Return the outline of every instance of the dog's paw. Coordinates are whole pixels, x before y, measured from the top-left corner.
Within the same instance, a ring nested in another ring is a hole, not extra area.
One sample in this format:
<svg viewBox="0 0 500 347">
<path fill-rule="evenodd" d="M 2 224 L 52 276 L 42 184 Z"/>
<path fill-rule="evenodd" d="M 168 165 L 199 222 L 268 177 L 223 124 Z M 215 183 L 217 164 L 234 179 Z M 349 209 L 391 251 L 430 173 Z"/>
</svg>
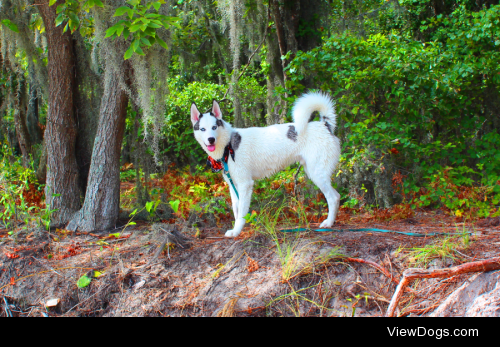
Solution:
<svg viewBox="0 0 500 347">
<path fill-rule="evenodd" d="M 331 228 L 333 226 L 334 222 L 331 222 L 327 220 L 326 220 L 322 223 L 321 224 L 319 228 L 321 229 L 322 228 Z"/>
<path fill-rule="evenodd" d="M 239 236 L 240 232 L 238 232 L 234 230 L 228 230 L 225 235 L 225 237 L 231 238 L 235 238 L 235 237 Z"/>
</svg>

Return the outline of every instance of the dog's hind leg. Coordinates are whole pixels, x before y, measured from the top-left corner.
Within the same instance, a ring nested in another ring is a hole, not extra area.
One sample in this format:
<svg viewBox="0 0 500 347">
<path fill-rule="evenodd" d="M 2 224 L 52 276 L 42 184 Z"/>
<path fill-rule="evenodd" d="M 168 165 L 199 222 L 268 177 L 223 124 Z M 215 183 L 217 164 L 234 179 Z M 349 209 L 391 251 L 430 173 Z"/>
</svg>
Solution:
<svg viewBox="0 0 500 347">
<path fill-rule="evenodd" d="M 253 181 L 246 181 L 245 183 L 241 183 L 236 186 L 239 192 L 238 211 L 238 216 L 235 220 L 235 224 L 233 229 L 226 232 L 225 237 L 237 237 L 241 232 L 246 222 L 243 217 L 247 215 L 250 206 L 251 198 L 253 187 Z"/>
<path fill-rule="evenodd" d="M 327 219 L 320 225 L 320 228 L 328 228 L 332 227 L 334 223 L 339 210 L 340 202 L 340 194 L 332 187 L 331 182 L 331 171 L 327 169 L 321 168 L 318 166 L 311 167 L 309 166 L 306 171 L 309 177 L 318 187 L 324 195 L 327 201 L 329 210 Z"/>
</svg>

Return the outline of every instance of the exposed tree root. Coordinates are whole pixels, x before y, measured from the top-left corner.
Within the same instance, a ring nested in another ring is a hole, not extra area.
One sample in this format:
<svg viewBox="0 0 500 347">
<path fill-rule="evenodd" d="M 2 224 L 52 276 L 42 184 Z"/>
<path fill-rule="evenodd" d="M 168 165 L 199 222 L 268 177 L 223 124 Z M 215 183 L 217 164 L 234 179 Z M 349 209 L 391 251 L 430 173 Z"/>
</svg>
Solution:
<svg viewBox="0 0 500 347">
<path fill-rule="evenodd" d="M 467 273 L 476 272 L 486 272 L 500 269 L 500 257 L 491 258 L 491 259 L 463 264 L 452 268 L 428 270 L 422 269 L 408 269 L 404 271 L 403 278 L 396 289 L 386 314 L 387 317 L 393 317 L 404 290 L 410 283 L 416 279 L 431 278 L 445 278 Z"/>
</svg>

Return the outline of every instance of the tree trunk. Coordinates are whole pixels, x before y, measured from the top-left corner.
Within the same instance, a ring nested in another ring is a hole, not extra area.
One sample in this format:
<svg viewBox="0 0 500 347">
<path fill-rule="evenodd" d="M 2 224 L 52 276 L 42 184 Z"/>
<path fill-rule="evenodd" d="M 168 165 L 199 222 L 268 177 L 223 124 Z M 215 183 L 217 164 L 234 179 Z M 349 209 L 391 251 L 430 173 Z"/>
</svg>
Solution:
<svg viewBox="0 0 500 347">
<path fill-rule="evenodd" d="M 46 140 L 43 140 L 41 154 L 38 166 L 36 173 L 38 183 L 42 184 L 46 184 L 47 180 L 47 147 L 45 141 Z"/>
<path fill-rule="evenodd" d="M 35 75 L 35 70 L 32 62 L 28 67 L 29 75 L 29 97 L 27 115 L 26 119 L 26 123 L 31 140 L 32 145 L 37 145 L 42 143 L 43 138 L 41 129 L 38 125 L 39 121 L 39 102 L 37 89 L 37 85 Z"/>
<path fill-rule="evenodd" d="M 24 167 L 28 167 L 31 159 L 32 152 L 32 148 L 30 136 L 26 123 L 27 99 L 26 83 L 23 77 L 18 75 L 17 79 L 18 81 L 17 95 L 15 97 L 15 101 L 14 120 L 17 137 L 20 149 L 22 154 L 23 164 Z"/>
<path fill-rule="evenodd" d="M 279 48 L 280 50 L 283 73 L 283 85 L 285 89 L 286 87 L 287 77 L 285 69 L 288 64 L 287 59 L 282 59 L 287 53 L 287 45 L 285 35 L 285 30 L 281 15 L 280 8 L 278 0 L 273 0 L 269 2 L 272 7 L 272 11 L 275 22 L 276 31 L 278 39 Z M 278 123 L 283 123 L 285 119 L 287 112 L 287 107 L 286 102 L 282 101 L 281 103 L 282 105 Z M 285 92 L 284 96 L 285 100 L 289 95 Z"/>
<path fill-rule="evenodd" d="M 48 52 L 49 93 L 47 124 L 45 134 L 45 141 L 47 148 L 47 172 L 46 203 L 52 210 L 56 210 L 52 217 L 52 224 L 63 224 L 70 220 L 80 207 L 80 192 L 78 184 L 78 168 L 75 153 L 77 130 L 74 112 L 73 94 L 74 90 L 74 70 L 75 60 L 71 35 L 69 31 L 63 33 L 64 24 L 56 28 L 55 23 L 57 6 L 63 4 L 64 0 L 59 0 L 54 6 L 50 6 L 46 3 L 37 6 L 45 24 Z"/>
<path fill-rule="evenodd" d="M 119 84 L 119 77 L 108 67 L 106 73 L 105 89 L 101 104 L 98 129 L 95 140 L 84 205 L 81 210 L 69 224 L 67 229 L 73 231 L 86 231 L 107 230 L 114 227 L 119 215 L 120 193 L 120 161 L 121 147 L 124 134 L 128 97 Z"/>
</svg>

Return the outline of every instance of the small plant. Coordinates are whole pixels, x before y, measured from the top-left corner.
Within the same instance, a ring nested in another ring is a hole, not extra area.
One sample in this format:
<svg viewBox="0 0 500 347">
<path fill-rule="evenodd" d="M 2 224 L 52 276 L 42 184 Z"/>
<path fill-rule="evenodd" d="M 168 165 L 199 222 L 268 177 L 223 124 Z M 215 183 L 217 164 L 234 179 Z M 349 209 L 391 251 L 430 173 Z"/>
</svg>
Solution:
<svg viewBox="0 0 500 347">
<path fill-rule="evenodd" d="M 150 219 L 152 219 L 154 218 L 158 207 L 161 203 L 161 200 L 157 200 L 156 202 L 151 201 L 146 203 L 145 208 L 146 210 L 149 214 Z"/>
<path fill-rule="evenodd" d="M 427 245 L 423 247 L 416 247 L 408 250 L 408 259 L 418 267 L 427 267 L 432 260 L 437 259 L 444 261 L 448 260 L 455 261 L 463 256 L 461 252 L 469 248 L 470 244 L 469 232 L 464 232 L 457 236 L 447 237 L 443 238 L 432 244 Z M 398 252 L 403 251 L 401 248 Z"/>
</svg>

